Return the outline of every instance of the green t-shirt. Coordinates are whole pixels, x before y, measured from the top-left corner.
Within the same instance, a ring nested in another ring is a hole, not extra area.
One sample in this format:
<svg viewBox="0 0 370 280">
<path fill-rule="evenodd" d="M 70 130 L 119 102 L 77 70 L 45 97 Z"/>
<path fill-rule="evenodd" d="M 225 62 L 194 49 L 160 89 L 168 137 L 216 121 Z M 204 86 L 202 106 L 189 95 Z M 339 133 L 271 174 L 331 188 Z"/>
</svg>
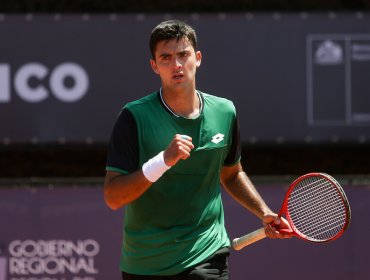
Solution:
<svg viewBox="0 0 370 280">
<path fill-rule="evenodd" d="M 203 261 L 220 248 L 230 245 L 224 224 L 224 213 L 221 199 L 220 184 L 220 171 L 225 164 L 232 165 L 239 161 L 240 154 L 233 155 L 232 162 L 224 162 L 231 149 L 233 134 L 236 124 L 236 115 L 234 106 L 231 101 L 203 93 L 198 92 L 202 102 L 202 109 L 200 114 L 197 118 L 189 119 L 171 114 L 158 93 L 154 93 L 136 101 L 127 104 L 124 109 L 130 112 L 135 122 L 137 147 L 137 168 L 166 148 L 176 134 L 183 134 L 191 136 L 195 147 L 187 160 L 181 160 L 170 169 L 139 198 L 126 206 L 124 221 L 124 234 L 121 263 L 121 269 L 129 273 L 143 275 L 172 275 L 177 274 L 198 263 Z M 107 169 L 127 173 L 131 171 L 108 161 Z"/>
</svg>

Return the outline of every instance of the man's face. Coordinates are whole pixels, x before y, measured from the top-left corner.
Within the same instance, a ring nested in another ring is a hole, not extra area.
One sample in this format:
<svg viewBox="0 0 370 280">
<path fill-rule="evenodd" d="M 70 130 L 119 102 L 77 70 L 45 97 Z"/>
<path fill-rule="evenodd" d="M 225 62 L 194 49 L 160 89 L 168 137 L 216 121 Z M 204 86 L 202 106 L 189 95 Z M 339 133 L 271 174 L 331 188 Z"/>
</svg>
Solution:
<svg viewBox="0 0 370 280">
<path fill-rule="evenodd" d="M 200 66 L 201 60 L 201 54 L 198 50 L 196 53 L 188 38 L 183 38 L 179 40 L 173 39 L 166 41 L 160 41 L 157 45 L 155 51 L 155 60 L 151 59 L 150 63 L 154 72 L 159 75 L 162 81 L 162 85 L 164 88 L 168 88 L 172 90 L 176 90 L 182 88 L 186 88 L 190 86 L 195 86 L 195 79 L 196 69 Z"/>
</svg>

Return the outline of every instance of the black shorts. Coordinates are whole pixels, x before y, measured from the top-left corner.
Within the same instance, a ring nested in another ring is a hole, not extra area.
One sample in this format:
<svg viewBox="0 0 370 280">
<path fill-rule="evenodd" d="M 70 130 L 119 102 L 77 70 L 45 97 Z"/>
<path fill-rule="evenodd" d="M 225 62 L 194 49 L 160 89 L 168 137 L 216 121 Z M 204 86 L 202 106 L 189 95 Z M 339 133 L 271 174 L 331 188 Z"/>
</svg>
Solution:
<svg viewBox="0 0 370 280">
<path fill-rule="evenodd" d="M 227 280 L 229 279 L 228 261 L 228 257 L 230 253 L 229 248 L 225 247 L 215 252 L 213 255 L 201 263 L 194 266 L 179 274 L 172 276 L 147 276 L 130 274 L 123 272 L 122 273 L 123 280 L 204 280 L 208 279 Z"/>
</svg>

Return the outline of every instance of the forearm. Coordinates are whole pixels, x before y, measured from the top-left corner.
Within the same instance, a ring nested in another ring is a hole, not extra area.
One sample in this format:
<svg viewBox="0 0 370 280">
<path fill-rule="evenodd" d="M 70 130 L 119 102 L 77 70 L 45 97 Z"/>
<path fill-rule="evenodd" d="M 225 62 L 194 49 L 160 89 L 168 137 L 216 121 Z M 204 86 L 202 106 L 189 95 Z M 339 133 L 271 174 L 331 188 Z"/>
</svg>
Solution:
<svg viewBox="0 0 370 280">
<path fill-rule="evenodd" d="M 261 219 L 263 219 L 263 216 L 272 213 L 271 209 L 267 205 L 260 195 L 251 181 L 244 171 L 240 170 L 234 175 L 228 178 L 228 180 L 223 180 L 223 185 L 226 191 L 239 203 L 244 207 L 253 213 Z"/>
<path fill-rule="evenodd" d="M 106 204 L 112 209 L 118 209 L 124 206 L 140 197 L 152 184 L 143 174 L 141 169 L 137 171 L 129 174 L 122 174 L 114 172 L 107 172 L 104 185 L 104 195 Z"/>
<path fill-rule="evenodd" d="M 140 170 L 126 175 L 120 173 L 108 171 L 105 179 L 104 190 L 105 200 L 108 206 L 113 209 L 117 209 L 122 207 L 138 198 L 157 180 L 172 166 L 176 164 L 180 160 L 186 160 L 190 155 L 190 151 L 194 148 L 191 137 L 184 135 L 176 134 L 166 150 L 160 153 L 147 161 Z"/>
</svg>

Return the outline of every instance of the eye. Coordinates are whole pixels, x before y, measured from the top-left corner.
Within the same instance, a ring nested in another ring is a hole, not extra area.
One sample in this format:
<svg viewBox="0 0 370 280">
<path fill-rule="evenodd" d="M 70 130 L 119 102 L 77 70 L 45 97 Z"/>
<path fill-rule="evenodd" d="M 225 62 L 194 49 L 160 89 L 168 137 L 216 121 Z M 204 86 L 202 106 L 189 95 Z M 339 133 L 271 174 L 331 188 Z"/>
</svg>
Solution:
<svg viewBox="0 0 370 280">
<path fill-rule="evenodd" d="M 170 55 L 161 55 L 160 58 L 161 61 L 168 61 L 170 57 Z"/>
</svg>

